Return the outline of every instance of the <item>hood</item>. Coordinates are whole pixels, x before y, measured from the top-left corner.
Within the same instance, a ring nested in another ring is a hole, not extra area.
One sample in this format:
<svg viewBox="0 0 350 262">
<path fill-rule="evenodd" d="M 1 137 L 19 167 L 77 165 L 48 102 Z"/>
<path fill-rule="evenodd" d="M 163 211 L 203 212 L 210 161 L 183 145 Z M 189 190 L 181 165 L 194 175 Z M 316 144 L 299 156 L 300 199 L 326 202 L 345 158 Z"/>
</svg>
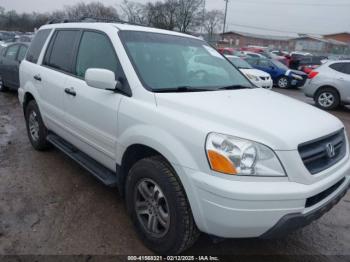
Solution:
<svg viewBox="0 0 350 262">
<path fill-rule="evenodd" d="M 270 74 L 267 73 L 263 71 L 256 69 L 240 69 L 241 72 L 245 74 L 249 74 L 259 77 L 270 77 Z"/>
<path fill-rule="evenodd" d="M 172 93 L 156 93 L 157 106 L 165 113 L 173 114 L 183 122 L 204 133 L 216 132 L 230 135 L 252 140 L 262 143 L 276 150 L 296 150 L 299 144 L 322 137 L 343 128 L 342 123 L 335 117 L 312 106 L 281 94 L 258 88 L 248 89 L 202 92 Z"/>
</svg>

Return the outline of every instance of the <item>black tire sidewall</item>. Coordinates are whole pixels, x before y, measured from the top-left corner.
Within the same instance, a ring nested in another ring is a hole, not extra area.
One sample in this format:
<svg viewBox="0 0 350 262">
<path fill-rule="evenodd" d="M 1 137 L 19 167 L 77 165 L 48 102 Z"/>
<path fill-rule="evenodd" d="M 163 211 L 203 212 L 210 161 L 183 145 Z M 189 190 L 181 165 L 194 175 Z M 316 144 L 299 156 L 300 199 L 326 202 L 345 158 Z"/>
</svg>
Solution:
<svg viewBox="0 0 350 262">
<path fill-rule="evenodd" d="M 314 100 L 317 106 L 318 107 L 325 110 L 332 110 L 336 108 L 340 105 L 340 98 L 336 90 L 332 88 L 326 88 L 328 89 L 323 89 L 317 92 Z M 329 107 L 325 107 L 320 104 L 318 100 L 321 95 L 322 94 L 326 92 L 330 94 L 331 92 L 334 97 L 334 103 Z"/>
<path fill-rule="evenodd" d="M 168 176 L 164 174 L 164 170 L 155 164 L 157 163 L 155 162 L 146 161 L 149 159 L 143 159 L 134 165 L 129 174 L 126 183 L 126 204 L 128 213 L 130 216 L 138 234 L 148 248 L 160 254 L 175 254 L 181 247 L 185 232 L 184 217 L 185 215 L 182 208 L 180 208 L 181 203 L 180 203 L 171 181 L 170 181 Z M 170 227 L 166 235 L 160 238 L 154 238 L 147 233 L 139 222 L 134 207 L 134 191 L 138 182 L 144 178 L 150 178 L 156 182 L 163 192 L 167 199 L 170 215 Z"/>
<path fill-rule="evenodd" d="M 30 101 L 26 107 L 25 112 L 25 116 L 27 131 L 28 136 L 31 143 L 35 150 L 44 150 L 48 148 L 48 143 L 46 139 L 47 135 L 47 130 L 43 122 L 38 105 L 37 104 L 33 99 L 32 101 Z M 39 139 L 37 140 L 33 140 L 29 130 L 29 117 L 31 113 L 31 112 L 35 111 L 39 124 Z"/>
</svg>

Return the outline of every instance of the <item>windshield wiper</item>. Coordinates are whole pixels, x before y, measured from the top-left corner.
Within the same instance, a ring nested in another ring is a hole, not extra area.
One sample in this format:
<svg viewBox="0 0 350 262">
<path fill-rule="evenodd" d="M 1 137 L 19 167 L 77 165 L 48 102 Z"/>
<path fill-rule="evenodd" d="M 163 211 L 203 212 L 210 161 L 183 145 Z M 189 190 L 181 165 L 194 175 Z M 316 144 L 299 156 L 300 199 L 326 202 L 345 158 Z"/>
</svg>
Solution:
<svg viewBox="0 0 350 262">
<path fill-rule="evenodd" d="M 226 86 L 215 89 L 218 90 L 230 90 L 245 89 L 249 89 L 253 87 L 241 85 L 229 85 L 231 86 Z"/>
<path fill-rule="evenodd" d="M 182 92 L 197 92 L 208 91 L 212 91 L 214 90 L 199 88 L 188 86 L 180 86 L 178 87 L 170 88 L 166 88 L 152 89 L 153 92 L 162 93 Z"/>
</svg>

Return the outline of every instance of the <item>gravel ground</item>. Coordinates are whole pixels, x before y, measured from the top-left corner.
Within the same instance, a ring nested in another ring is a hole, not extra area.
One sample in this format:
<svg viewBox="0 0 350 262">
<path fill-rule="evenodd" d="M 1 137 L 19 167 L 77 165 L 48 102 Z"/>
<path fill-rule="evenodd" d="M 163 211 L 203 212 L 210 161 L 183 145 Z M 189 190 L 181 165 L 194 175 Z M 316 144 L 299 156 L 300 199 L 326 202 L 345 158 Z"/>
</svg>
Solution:
<svg viewBox="0 0 350 262">
<path fill-rule="evenodd" d="M 88 254 L 95 255 L 147 255 L 152 253 L 144 247 L 138 239 L 126 214 L 123 201 L 114 189 L 110 189 L 100 184 L 83 169 L 59 151 L 54 149 L 44 153 L 34 151 L 28 141 L 24 123 L 23 114 L 18 102 L 16 93 L 12 92 L 7 94 L 0 93 L 0 254 L 61 255 L 59 254 L 72 255 Z M 209 237 L 203 234 L 199 240 L 186 254 L 234 255 L 239 254 L 259 255 L 263 254 L 276 255 L 288 254 L 297 255 L 331 255 L 350 255 L 350 190 L 338 205 L 316 222 L 280 240 L 241 239 L 229 240 L 214 244 Z M 345 107 L 331 113 L 340 118 L 350 131 L 350 109 Z M 277 91 L 312 104 L 299 90 L 277 90 Z"/>
</svg>

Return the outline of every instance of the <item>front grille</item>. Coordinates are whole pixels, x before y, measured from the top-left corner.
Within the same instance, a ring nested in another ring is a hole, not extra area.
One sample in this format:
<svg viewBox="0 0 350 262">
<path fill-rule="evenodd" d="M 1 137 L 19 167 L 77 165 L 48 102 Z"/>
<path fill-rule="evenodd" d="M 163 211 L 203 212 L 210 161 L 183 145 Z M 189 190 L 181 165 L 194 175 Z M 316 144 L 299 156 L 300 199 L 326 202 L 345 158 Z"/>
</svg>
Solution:
<svg viewBox="0 0 350 262">
<path fill-rule="evenodd" d="M 345 178 L 343 178 L 335 184 L 329 188 L 314 196 L 309 198 L 307 198 L 305 206 L 306 208 L 314 205 L 326 198 L 339 188 L 342 183 L 344 182 Z"/>
<path fill-rule="evenodd" d="M 305 166 L 311 174 L 315 174 L 320 172 L 330 167 L 335 164 L 339 161 L 345 156 L 346 150 L 346 142 L 345 138 L 344 129 L 325 137 L 312 141 L 299 145 L 298 150 L 301 157 Z M 334 149 L 332 152 L 332 148 Z"/>
</svg>

